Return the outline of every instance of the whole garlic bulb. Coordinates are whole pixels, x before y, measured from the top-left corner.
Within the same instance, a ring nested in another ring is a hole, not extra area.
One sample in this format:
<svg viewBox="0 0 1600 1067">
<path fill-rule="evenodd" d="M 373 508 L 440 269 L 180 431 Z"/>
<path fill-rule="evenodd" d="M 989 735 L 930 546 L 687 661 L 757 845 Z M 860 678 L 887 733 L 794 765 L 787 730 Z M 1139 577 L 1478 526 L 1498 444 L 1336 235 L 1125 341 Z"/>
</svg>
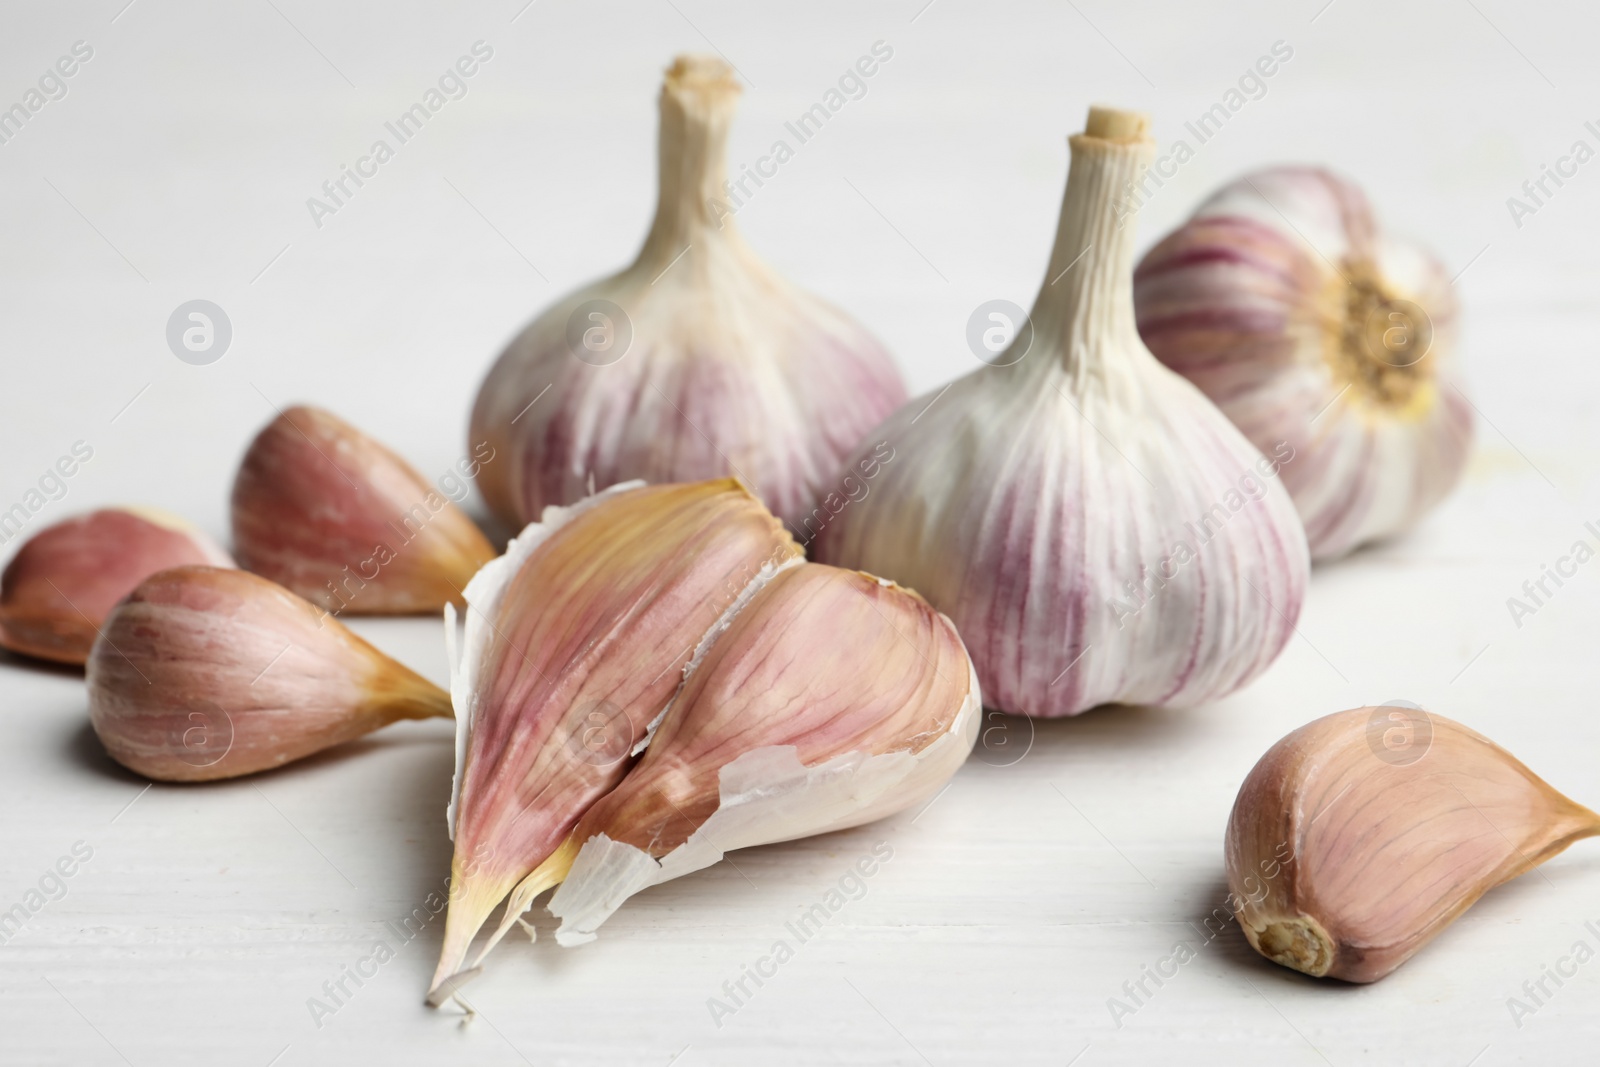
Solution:
<svg viewBox="0 0 1600 1067">
<path fill-rule="evenodd" d="M 1457 306 L 1449 277 L 1429 253 L 1383 235 L 1364 194 L 1353 183 L 1318 167 L 1278 167 L 1247 175 L 1219 190 L 1145 256 L 1134 276 L 1139 331 L 1155 356 L 1199 386 L 1260 449 L 1287 441 L 1296 457 L 1281 473 L 1304 522 L 1313 559 L 1330 559 L 1411 526 L 1446 495 L 1462 475 L 1472 436 L 1472 408 L 1458 386 L 1453 350 Z"/>
<path fill-rule="evenodd" d="M 1091 108 L 1086 134 L 1071 138 L 1072 162 L 1052 260 L 1026 329 L 995 362 L 901 409 L 869 438 L 889 442 L 899 459 L 881 466 L 869 495 L 841 510 L 817 537 L 818 559 L 884 576 L 916 590 L 955 622 L 974 660 L 988 707 L 1038 716 L 1068 716 L 1104 703 L 1193 704 L 1223 696 L 1253 678 L 1275 658 L 1293 632 L 1309 575 L 1305 538 L 1288 496 L 1269 474 L 1284 455 L 1264 458 L 1196 388 L 1154 360 L 1138 338 L 1131 294 L 1133 231 L 1118 219 L 1123 191 L 1147 166 L 1154 152 L 1144 115 Z"/>
<path fill-rule="evenodd" d="M 503 459 L 480 470 L 477 480 L 491 508 L 516 526 L 537 519 L 545 506 L 571 504 L 594 490 L 624 481 L 687 482 L 734 475 L 751 485 L 773 511 L 796 528 L 827 489 L 844 455 L 907 396 L 898 372 L 886 350 L 851 318 L 779 277 L 750 250 L 729 217 L 724 148 L 740 89 L 729 66 L 715 58 L 679 57 L 666 74 L 660 99 L 659 201 L 652 229 L 633 265 L 565 297 L 534 320 L 505 350 L 482 385 L 471 418 L 471 441 L 489 443 Z"/>
</svg>

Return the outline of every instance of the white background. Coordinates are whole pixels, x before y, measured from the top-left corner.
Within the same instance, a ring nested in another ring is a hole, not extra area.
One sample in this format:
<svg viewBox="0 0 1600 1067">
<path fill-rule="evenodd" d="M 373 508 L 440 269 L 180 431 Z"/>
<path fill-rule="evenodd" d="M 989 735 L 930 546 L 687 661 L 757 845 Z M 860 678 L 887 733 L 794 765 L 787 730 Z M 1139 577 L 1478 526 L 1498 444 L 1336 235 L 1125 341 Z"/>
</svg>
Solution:
<svg viewBox="0 0 1600 1067">
<path fill-rule="evenodd" d="M 448 874 L 449 724 L 403 726 L 276 774 L 208 787 L 151 787 L 108 763 L 88 728 L 80 675 L 0 656 L 0 911 L 81 839 L 94 857 L 0 954 L 0 1056 L 6 1063 L 295 1065 L 320 1063 L 881 1064 L 1474 1064 L 1592 1062 L 1600 1024 L 1600 962 L 1591 963 L 1519 1029 L 1505 1004 L 1600 918 L 1600 851 L 1583 845 L 1489 897 L 1401 971 L 1371 988 L 1318 983 L 1263 962 L 1231 928 L 1118 1029 L 1106 1003 L 1223 901 L 1221 836 L 1237 785 L 1268 744 L 1313 716 L 1404 697 L 1487 732 L 1580 802 L 1598 805 L 1595 636 L 1600 571 L 1585 570 L 1519 629 L 1505 602 L 1597 520 L 1595 308 L 1600 162 L 1591 163 L 1518 229 L 1505 202 L 1597 120 L 1593 14 L 1578 5 L 1476 0 L 1173 4 L 933 2 L 761 5 L 686 1 L 411 4 L 102 2 L 5 5 L 0 20 L 0 106 L 10 106 L 78 39 L 95 53 L 0 154 L 0 511 L 81 439 L 95 455 L 34 527 L 107 502 L 144 502 L 182 513 L 225 540 L 227 488 L 241 449 L 278 403 L 325 404 L 439 475 L 463 453 L 468 404 L 489 361 L 526 319 L 561 293 L 632 258 L 654 205 L 655 93 L 675 51 L 720 49 L 749 81 L 730 155 L 749 162 L 880 38 L 894 57 L 738 216 L 755 247 L 796 280 L 848 308 L 885 339 L 919 393 L 975 366 L 962 338 L 969 311 L 996 296 L 1029 305 L 1050 248 L 1072 133 L 1092 101 L 1146 108 L 1167 144 L 1279 39 L 1294 56 L 1150 204 L 1139 225 L 1146 246 L 1224 179 L 1270 161 L 1329 162 L 1364 184 L 1390 226 L 1425 241 L 1461 276 L 1463 355 L 1481 417 L 1475 455 L 1460 490 L 1411 536 L 1316 572 L 1297 638 L 1269 673 L 1229 701 L 1189 711 L 1117 709 L 1039 725 L 1027 756 L 1009 768 L 971 760 L 931 809 L 853 832 L 756 851 L 629 901 L 590 947 L 559 951 L 540 910 L 541 941 L 509 940 L 469 992 L 481 1015 L 469 1028 L 420 1004 L 443 925 L 435 923 L 319 1029 L 305 1003 Z M 469 87 L 318 229 L 304 204 L 480 38 L 495 50 Z M 856 900 L 719 1029 L 705 1003 L 880 839 L 895 853 Z M 194 297 L 223 306 L 235 337 L 220 363 L 189 367 L 166 348 L 167 315 Z M 445 677 L 440 623 L 432 619 L 354 623 L 358 631 L 437 681 Z"/>
</svg>

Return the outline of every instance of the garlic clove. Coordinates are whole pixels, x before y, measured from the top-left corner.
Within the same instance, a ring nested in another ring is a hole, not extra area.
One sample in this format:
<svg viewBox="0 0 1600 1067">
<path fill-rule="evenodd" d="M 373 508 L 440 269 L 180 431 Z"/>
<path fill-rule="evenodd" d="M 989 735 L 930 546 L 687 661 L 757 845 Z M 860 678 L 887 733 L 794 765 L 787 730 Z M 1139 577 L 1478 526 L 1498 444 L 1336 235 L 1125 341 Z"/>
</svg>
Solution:
<svg viewBox="0 0 1600 1067">
<path fill-rule="evenodd" d="M 964 762 L 976 738 L 981 704 L 975 672 L 953 625 L 914 593 L 868 575 L 815 564 L 796 564 L 776 572 L 702 652 L 639 763 L 618 786 L 586 812 L 564 847 L 537 876 L 540 889 L 566 878 L 548 908 L 563 920 L 556 939 L 563 945 L 583 944 L 626 898 L 646 887 L 710 866 L 732 850 L 850 828 L 906 809 L 933 796 Z"/>
<path fill-rule="evenodd" d="M 313 605 L 264 578 L 242 571 L 185 565 L 148 578 L 110 612 L 87 663 L 90 722 L 110 755 L 129 769 L 155 780 L 188 782 L 227 778 L 275 768 L 401 720 L 451 716 L 446 692 L 386 656 Z"/>
<path fill-rule="evenodd" d="M 495 556 L 494 549 L 463 511 L 394 452 L 333 414 L 317 408 L 297 406 L 284 411 L 253 440 L 236 475 L 231 501 L 235 549 L 242 565 L 332 612 L 358 614 L 412 614 L 438 611 L 446 603 L 460 603 L 461 591 L 480 566 Z"/>
<path fill-rule="evenodd" d="M 1229 885 L 1242 930 L 1256 951 L 1280 964 L 1314 976 L 1374 982 L 1404 963 L 1490 889 L 1541 864 L 1579 839 L 1600 834 L 1600 816 L 1564 797 L 1495 743 L 1457 722 L 1404 705 L 1355 708 L 1319 719 L 1285 736 L 1264 755 L 1242 785 L 1228 824 L 1226 850 Z"/>
<path fill-rule="evenodd" d="M 740 88 L 731 68 L 719 59 L 682 56 L 666 72 L 660 97 L 659 200 L 654 223 L 634 264 L 565 297 L 537 317 L 504 351 L 481 386 L 471 418 L 471 440 L 488 442 L 503 459 L 479 472 L 478 484 L 495 513 L 517 525 L 534 520 L 544 506 L 568 504 L 601 487 L 634 478 L 663 484 L 734 475 L 748 484 L 796 531 L 827 491 L 843 457 L 907 395 L 898 370 L 881 344 L 844 313 L 787 282 L 756 256 L 735 226 L 724 155 Z"/>
<path fill-rule="evenodd" d="M 1440 502 L 1460 479 L 1470 448 L 1473 418 L 1454 355 L 1457 303 L 1448 273 L 1429 253 L 1383 234 L 1364 194 L 1354 183 L 1318 167 L 1277 167 L 1249 174 L 1222 188 L 1144 257 L 1134 277 L 1139 330 L 1155 356 L 1199 386 L 1263 452 L 1285 441 L 1296 457 L 1282 475 L 1304 522 L 1313 559 L 1330 559 L 1409 527 Z"/>
<path fill-rule="evenodd" d="M 468 609 L 459 656 L 452 650 L 452 693 L 458 717 L 457 771 L 449 818 L 455 844 L 451 898 L 434 991 L 459 970 L 472 940 L 498 902 L 557 849 L 586 808 L 622 780 L 636 747 L 668 704 L 697 645 L 747 587 L 799 552 L 776 518 L 737 481 L 726 479 L 686 485 L 646 486 L 626 482 L 569 508 L 552 508 L 514 540 L 504 556 L 485 567 L 467 589 Z"/>
<path fill-rule="evenodd" d="M 126 507 L 101 509 L 57 523 L 39 531 L 21 546 L 0 577 L 0 647 L 35 657 L 71 664 L 83 664 L 109 610 L 147 576 L 174 566 L 198 564 L 232 568 L 233 560 L 205 534 L 182 518 L 152 508 Z"/>
<path fill-rule="evenodd" d="M 953 620 L 967 642 L 990 708 L 1037 716 L 1071 715 L 1108 702 L 1188 706 L 1220 698 L 1264 671 L 1290 639 L 1305 593 L 1309 567 L 1303 530 L 1276 473 L 1293 455 L 1282 449 L 1263 457 L 1195 387 L 1158 363 L 1138 340 L 1131 297 L 1133 228 L 1124 217 L 1124 191 L 1141 176 L 1153 152 L 1142 114 L 1092 109 L 1087 133 L 1071 138 L 1072 159 L 1054 254 L 1018 349 L 902 409 L 871 435 L 846 468 L 866 470 L 880 441 L 897 457 L 877 468 L 869 496 L 842 509 L 816 536 L 816 559 L 888 577 L 918 591 Z"/>
</svg>

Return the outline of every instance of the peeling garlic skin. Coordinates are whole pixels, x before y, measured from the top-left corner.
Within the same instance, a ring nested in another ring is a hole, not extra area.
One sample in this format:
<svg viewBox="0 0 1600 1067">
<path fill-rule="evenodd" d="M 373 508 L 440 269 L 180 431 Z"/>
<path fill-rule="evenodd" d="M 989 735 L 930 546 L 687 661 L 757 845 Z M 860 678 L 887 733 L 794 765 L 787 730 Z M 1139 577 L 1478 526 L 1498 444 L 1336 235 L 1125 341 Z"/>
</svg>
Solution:
<svg viewBox="0 0 1600 1067">
<path fill-rule="evenodd" d="M 617 788 L 590 808 L 542 873 L 540 888 L 561 883 L 547 908 L 562 920 L 555 939 L 563 946 L 582 944 L 635 892 L 717 863 L 728 851 L 846 829 L 908 809 L 936 796 L 966 759 L 978 734 L 981 700 L 976 675 L 951 622 L 910 591 L 866 574 L 801 562 L 777 572 L 734 615 L 690 672 L 643 757 Z"/>
<path fill-rule="evenodd" d="M 188 566 L 164 571 L 146 580 L 110 613 L 87 664 L 90 722 L 111 756 L 129 769 L 158 781 L 201 781 L 232 777 L 274 768 L 400 720 L 450 716 L 448 694 L 381 653 L 313 605 L 265 579 L 244 571 Z"/>
<path fill-rule="evenodd" d="M 206 535 L 182 519 L 154 509 L 133 507 L 102 509 L 46 527 L 24 542 L 0 576 L 0 646 L 22 654 L 69 664 L 84 664 L 107 612 L 146 577 L 169 568 L 189 564 L 233 567 L 233 559 Z"/>
<path fill-rule="evenodd" d="M 599 832 L 661 858 L 682 844 L 719 809 L 720 768 L 749 751 L 768 746 L 794 746 L 799 762 L 809 767 L 846 754 L 919 753 L 952 731 L 972 690 L 968 657 L 952 625 L 913 593 L 860 573 L 810 563 L 778 573 L 736 618 L 689 677 L 637 768 L 586 813 L 571 836 L 580 844 Z M 974 738 L 970 737 L 941 776 L 928 779 L 923 790 L 897 789 L 889 805 L 864 805 L 843 822 L 808 828 L 806 834 L 855 826 L 909 807 L 942 784 L 964 759 Z M 795 825 L 805 824 L 804 803 L 796 798 Z M 801 835 L 788 825 L 773 841 Z"/>
<path fill-rule="evenodd" d="M 469 587 L 465 645 L 453 684 L 464 740 L 459 751 L 451 904 L 435 986 L 459 969 L 471 940 L 496 904 L 554 852 L 586 809 L 619 782 L 633 764 L 633 750 L 670 699 L 698 642 L 761 569 L 798 556 L 799 550 L 777 520 L 737 481 L 725 479 L 695 484 L 616 488 L 530 528 Z M 525 907 L 510 910 L 497 938 Z M 522 538 L 531 538 L 532 551 L 519 560 Z"/>
<path fill-rule="evenodd" d="M 560 300 L 525 329 L 498 359 L 479 392 L 472 416 L 472 441 L 490 440 L 506 462 L 485 466 L 478 484 L 495 512 L 519 525 L 537 518 L 544 506 L 572 503 L 596 488 L 636 478 L 654 483 L 685 482 L 732 475 L 746 480 L 774 512 L 798 530 L 819 499 L 831 490 L 842 457 L 907 396 L 898 370 L 882 345 L 843 312 L 792 285 L 760 260 L 738 233 L 724 185 L 727 133 L 740 90 L 731 70 L 719 61 L 681 57 L 667 73 L 661 96 L 660 197 L 654 224 L 634 265 Z M 590 321 L 632 338 L 625 350 L 588 351 L 575 341 Z M 626 322 L 586 319 L 582 306 L 603 299 L 621 308 Z"/>
<path fill-rule="evenodd" d="M 1333 559 L 1365 543 L 1406 530 L 1430 510 L 1458 483 L 1471 447 L 1472 409 L 1461 389 L 1454 351 L 1458 306 L 1448 275 L 1431 254 L 1383 235 L 1360 188 L 1324 169 L 1282 166 L 1246 176 L 1220 190 L 1146 255 L 1134 277 L 1139 330 L 1155 356 L 1197 384 L 1259 448 L 1287 440 L 1297 456 L 1281 473 L 1303 519 L 1314 559 Z"/>
<path fill-rule="evenodd" d="M 1307 545 L 1292 503 L 1269 471 L 1283 456 L 1264 457 L 1193 386 L 1159 364 L 1138 340 L 1131 302 L 1132 226 L 1117 222 L 1121 193 L 1149 162 L 1151 141 L 1073 137 L 1073 158 L 1055 251 L 1032 315 L 1033 345 L 1015 362 L 1006 356 L 904 407 L 868 438 L 888 441 L 902 457 L 875 477 L 871 495 L 843 510 L 816 539 L 817 559 L 882 575 L 915 589 L 955 622 L 974 660 L 988 707 L 1045 718 L 1070 715 L 1110 702 L 1189 706 L 1219 698 L 1245 684 L 1273 661 L 1292 635 L 1308 579 Z"/>
<path fill-rule="evenodd" d="M 410 614 L 439 611 L 445 603 L 459 603 L 462 590 L 475 572 L 497 553 L 468 516 L 397 454 L 330 412 L 299 405 L 284 411 L 257 435 L 245 454 L 232 489 L 232 517 L 235 545 L 241 564 L 328 610 L 352 614 Z M 478 450 L 474 460 L 494 462 L 493 454 Z"/>
<path fill-rule="evenodd" d="M 1483 893 L 1530 870 L 1582 838 L 1600 834 L 1600 816 L 1564 797 L 1503 749 L 1459 723 L 1420 711 L 1366 707 L 1325 716 L 1289 734 L 1266 753 L 1244 781 L 1229 820 L 1225 853 L 1232 902 L 1246 937 L 1263 956 L 1304 973 L 1356 982 L 1375 982 L 1405 962 L 1471 906 Z M 1393 747 L 1385 740 L 1393 730 L 1404 730 L 1415 748 Z"/>
</svg>

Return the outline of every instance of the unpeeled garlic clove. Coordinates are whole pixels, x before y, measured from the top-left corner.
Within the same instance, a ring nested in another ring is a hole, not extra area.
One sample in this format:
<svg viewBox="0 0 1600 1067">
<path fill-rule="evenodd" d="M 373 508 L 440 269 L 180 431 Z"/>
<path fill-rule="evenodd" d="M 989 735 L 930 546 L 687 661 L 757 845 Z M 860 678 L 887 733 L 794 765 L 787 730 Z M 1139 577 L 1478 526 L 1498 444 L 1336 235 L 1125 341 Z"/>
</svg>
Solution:
<svg viewBox="0 0 1600 1067">
<path fill-rule="evenodd" d="M 846 469 L 877 470 L 868 496 L 841 509 L 816 539 L 816 559 L 888 577 L 915 589 L 953 620 L 967 642 L 990 708 L 1037 716 L 1071 715 L 1107 703 L 1188 706 L 1220 698 L 1264 671 L 1290 639 L 1304 597 L 1309 567 L 1304 532 L 1276 473 L 1292 452 L 1262 456 L 1196 388 L 1152 358 L 1135 330 L 1131 289 L 1134 227 L 1124 217 L 1124 190 L 1142 176 L 1154 151 L 1143 114 L 1094 108 L 1084 134 L 1071 138 L 1072 159 L 1052 260 L 1026 328 L 994 362 L 902 408 L 870 436 Z M 898 457 L 869 469 L 881 441 Z"/>
<path fill-rule="evenodd" d="M 1286 441 L 1296 457 L 1281 474 L 1304 522 L 1313 559 L 1329 559 L 1408 528 L 1435 506 L 1460 479 L 1470 450 L 1473 416 L 1454 353 L 1457 304 L 1449 275 L 1429 253 L 1383 234 L 1363 193 L 1354 183 L 1319 167 L 1276 167 L 1246 175 L 1220 189 L 1142 259 L 1134 278 L 1139 331 L 1155 356 L 1199 386 L 1263 452 Z"/>
<path fill-rule="evenodd" d="M 232 496 L 233 545 L 242 565 L 332 612 L 356 614 L 402 614 L 432 612 L 460 600 L 462 590 L 478 568 L 495 556 L 493 547 L 462 510 L 393 451 L 328 411 L 297 405 L 284 411 L 258 434 L 247 451 L 236 476 Z M 466 462 L 472 471 L 495 457 L 484 445 Z"/>
<path fill-rule="evenodd" d="M 842 458 L 907 395 L 898 370 L 883 346 L 849 316 L 779 276 L 748 247 L 732 218 L 724 155 L 740 88 L 732 69 L 719 59 L 681 56 L 666 73 L 660 97 L 659 196 L 654 223 L 633 265 L 570 294 L 539 315 L 503 352 L 480 388 L 471 419 L 471 440 L 489 442 L 503 461 L 484 467 L 477 479 L 487 501 L 502 518 L 519 526 L 538 517 L 543 506 L 569 504 L 600 487 L 635 478 L 659 484 L 738 475 L 795 531 L 830 489 Z"/>
<path fill-rule="evenodd" d="M 585 810 L 623 778 L 636 747 L 671 699 L 699 642 L 749 585 L 800 552 L 776 518 L 738 482 L 726 479 L 686 485 L 646 486 L 626 482 L 569 508 L 550 508 L 471 582 L 461 649 L 452 649 L 452 692 L 458 718 L 457 771 L 449 818 L 455 845 L 448 917 L 433 990 L 438 1003 L 494 906 L 553 853 Z"/>
<path fill-rule="evenodd" d="M 105 508 L 62 521 L 39 531 L 21 546 L 0 577 L 0 646 L 26 655 L 71 664 L 84 664 L 107 612 L 146 577 L 169 568 L 189 564 L 233 567 L 233 560 L 205 534 L 181 518 L 149 507 Z"/>
<path fill-rule="evenodd" d="M 585 813 L 561 851 L 535 877 L 534 893 L 565 878 L 548 908 L 563 920 L 556 939 L 563 945 L 583 944 L 626 898 L 647 887 L 712 865 L 728 851 L 854 827 L 902 811 L 933 796 L 964 762 L 977 736 L 980 706 L 977 675 L 953 625 L 916 594 L 872 576 L 816 564 L 795 564 L 776 573 L 703 649 L 639 763 L 619 785 Z"/>
<path fill-rule="evenodd" d="M 1355 708 L 1319 719 L 1285 736 L 1265 754 L 1245 780 L 1232 811 L 1225 841 L 1228 880 L 1241 928 L 1256 951 L 1279 964 L 1319 977 L 1371 983 L 1392 972 L 1436 936 L 1488 890 L 1531 869 L 1583 838 L 1600 834 L 1600 816 L 1564 797 L 1494 742 L 1456 722 L 1404 705 Z"/>
<path fill-rule="evenodd" d="M 311 604 L 266 579 L 244 571 L 188 566 L 164 571 L 145 580 L 109 614 L 87 662 L 90 720 L 110 755 L 132 771 L 160 781 L 199 781 L 233 777 L 274 768 L 404 719 L 451 716 L 447 693 L 383 654 Z"/>
</svg>

